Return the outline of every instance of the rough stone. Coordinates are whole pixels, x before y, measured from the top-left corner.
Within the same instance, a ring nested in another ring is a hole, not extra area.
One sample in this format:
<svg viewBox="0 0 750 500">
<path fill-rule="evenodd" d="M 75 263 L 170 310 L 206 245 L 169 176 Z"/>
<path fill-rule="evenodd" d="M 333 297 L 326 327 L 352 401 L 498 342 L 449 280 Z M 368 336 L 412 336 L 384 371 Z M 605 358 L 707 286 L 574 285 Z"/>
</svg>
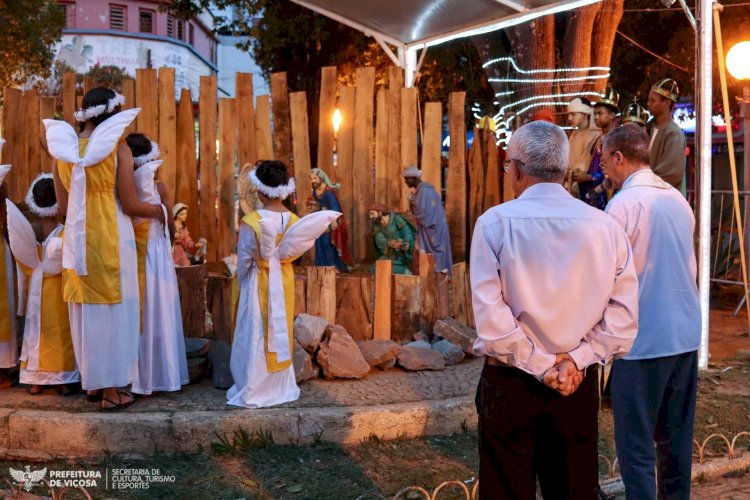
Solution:
<svg viewBox="0 0 750 500">
<path fill-rule="evenodd" d="M 357 344 L 364 358 L 368 363 L 371 368 L 377 367 L 383 370 L 391 368 L 395 365 L 396 359 L 396 355 L 399 345 L 390 340 L 369 340 L 357 342 Z"/>
<path fill-rule="evenodd" d="M 424 332 L 420 330 L 413 336 L 413 340 L 416 341 L 421 341 L 428 342 L 429 344 L 430 340 L 429 335 L 428 335 Z"/>
<path fill-rule="evenodd" d="M 474 357 L 473 345 L 477 338 L 477 334 L 475 330 L 451 318 L 445 318 L 436 321 L 433 330 L 436 334 L 448 340 L 461 349 L 465 353 Z"/>
<path fill-rule="evenodd" d="M 398 364 L 405 369 L 413 371 L 430 370 L 441 370 L 445 368 L 445 361 L 442 355 L 438 352 L 430 349 L 426 349 L 418 347 L 401 346 L 398 351 L 397 356 Z"/>
<path fill-rule="evenodd" d="M 420 340 L 418 341 L 414 341 L 404 345 L 408 347 L 409 347 L 425 349 L 431 349 L 431 344 L 427 341 Z"/>
<path fill-rule="evenodd" d="M 320 344 L 326 329 L 328 322 L 323 318 L 303 313 L 296 317 L 293 324 L 294 337 L 305 350 L 310 353 L 314 353 Z"/>
<path fill-rule="evenodd" d="M 208 362 L 207 358 L 188 358 L 187 362 L 189 377 L 189 383 L 194 384 L 200 382 L 207 375 L 208 371 Z"/>
<path fill-rule="evenodd" d="M 317 377 L 320 368 L 313 364 L 311 357 L 303 347 L 295 340 L 294 342 L 293 355 L 293 362 L 296 380 L 297 383 Z"/>
<path fill-rule="evenodd" d="M 231 350 L 231 343 L 220 341 L 212 341 L 211 345 L 209 358 L 211 362 L 213 383 L 214 387 L 221 389 L 229 389 L 233 384 L 233 379 L 230 368 Z"/>
<path fill-rule="evenodd" d="M 437 335 L 433 335 L 431 342 L 431 345 L 433 345 L 442 340 L 443 340 L 443 338 Z"/>
<path fill-rule="evenodd" d="M 187 358 L 203 357 L 207 356 L 210 349 L 210 340 L 203 338 L 185 338 L 185 346 Z"/>
<path fill-rule="evenodd" d="M 440 353 L 444 358 L 446 366 L 450 366 L 460 362 L 465 358 L 465 353 L 459 348 L 449 341 L 444 339 L 432 345 L 432 349 Z"/>
<path fill-rule="evenodd" d="M 320 344 L 316 359 L 322 370 L 324 379 L 340 378 L 362 378 L 369 372 L 370 366 L 363 356 L 357 344 L 351 337 L 344 328 L 338 325 L 330 325 L 325 331 L 324 339 Z"/>
</svg>

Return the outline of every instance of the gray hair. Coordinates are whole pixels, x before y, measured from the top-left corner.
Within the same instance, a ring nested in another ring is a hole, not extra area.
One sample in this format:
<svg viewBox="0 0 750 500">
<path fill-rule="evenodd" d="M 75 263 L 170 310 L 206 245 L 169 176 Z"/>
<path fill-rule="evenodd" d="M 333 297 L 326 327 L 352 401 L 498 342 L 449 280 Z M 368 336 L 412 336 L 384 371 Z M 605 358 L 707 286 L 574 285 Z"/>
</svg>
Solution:
<svg viewBox="0 0 750 500">
<path fill-rule="evenodd" d="M 559 126 L 543 121 L 534 121 L 522 126 L 513 133 L 510 139 L 508 149 L 508 159 L 517 160 L 517 165 L 526 175 L 543 180 L 558 180 L 564 177 L 567 171 L 569 159 L 569 142 L 563 130 Z"/>
<path fill-rule="evenodd" d="M 606 149 L 610 152 L 620 151 L 623 156 L 627 161 L 638 164 L 647 165 L 650 163 L 649 151 L 650 147 L 649 137 L 641 127 L 625 126 L 621 126 L 609 132 L 601 138 L 602 144 L 602 150 Z"/>
</svg>

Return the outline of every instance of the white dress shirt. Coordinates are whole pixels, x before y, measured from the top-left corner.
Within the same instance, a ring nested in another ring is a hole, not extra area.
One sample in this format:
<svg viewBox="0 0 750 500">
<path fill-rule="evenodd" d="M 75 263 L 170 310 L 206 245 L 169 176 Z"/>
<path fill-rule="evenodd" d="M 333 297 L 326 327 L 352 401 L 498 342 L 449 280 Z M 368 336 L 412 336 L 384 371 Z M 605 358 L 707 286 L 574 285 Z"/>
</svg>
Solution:
<svg viewBox="0 0 750 500">
<path fill-rule="evenodd" d="M 493 207 L 477 220 L 471 248 L 470 272 L 474 312 L 478 336 L 473 348 L 477 354 L 492 356 L 509 365 L 515 366 L 539 378 L 554 365 L 556 354 L 569 353 L 580 370 L 594 363 L 604 364 L 615 355 L 622 356 L 630 349 L 637 331 L 638 284 L 629 244 L 623 229 L 606 214 L 572 197 L 559 183 L 543 183 L 529 186 L 518 199 Z"/>
<path fill-rule="evenodd" d="M 639 282 L 639 328 L 636 340 L 626 359 L 633 360 L 670 356 L 697 350 L 700 343 L 701 319 L 699 298 L 696 280 L 697 267 L 693 241 L 695 223 L 693 213 L 688 203 L 679 191 L 663 180 L 649 168 L 634 173 L 626 179 L 621 190 L 609 203 L 606 210 L 624 229 L 632 246 L 633 258 Z"/>
</svg>

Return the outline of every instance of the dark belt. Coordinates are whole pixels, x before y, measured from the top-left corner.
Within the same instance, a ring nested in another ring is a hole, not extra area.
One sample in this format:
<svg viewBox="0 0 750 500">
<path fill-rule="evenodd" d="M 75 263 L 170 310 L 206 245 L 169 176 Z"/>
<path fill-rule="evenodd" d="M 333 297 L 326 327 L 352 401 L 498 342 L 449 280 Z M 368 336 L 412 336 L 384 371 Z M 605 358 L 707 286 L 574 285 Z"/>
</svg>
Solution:
<svg viewBox="0 0 750 500">
<path fill-rule="evenodd" d="M 509 365 L 504 363 L 493 357 L 489 356 L 488 355 L 485 359 L 485 363 L 486 365 L 502 367 L 510 367 Z"/>
</svg>

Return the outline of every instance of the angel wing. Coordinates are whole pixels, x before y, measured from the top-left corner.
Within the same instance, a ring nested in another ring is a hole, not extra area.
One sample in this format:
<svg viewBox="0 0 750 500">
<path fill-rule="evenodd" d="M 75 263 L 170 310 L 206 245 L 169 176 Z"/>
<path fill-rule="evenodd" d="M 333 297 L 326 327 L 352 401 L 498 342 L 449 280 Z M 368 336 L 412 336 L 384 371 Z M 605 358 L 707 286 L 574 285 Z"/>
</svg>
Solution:
<svg viewBox="0 0 750 500">
<path fill-rule="evenodd" d="M 286 259 L 299 256 L 313 246 L 315 241 L 320 235 L 324 233 L 330 224 L 342 215 L 339 211 L 323 210 L 306 215 L 299 220 L 286 231 L 279 244 L 279 258 Z"/>
<path fill-rule="evenodd" d="M 12 166 L 9 164 L 2 164 L 4 165 L 0 165 L 0 185 L 4 180 L 4 179 L 7 175 L 11 169 Z"/>
<path fill-rule="evenodd" d="M 155 160 L 144 164 L 142 166 L 135 170 L 134 174 L 137 194 L 139 199 L 142 201 L 150 201 L 155 189 L 155 175 L 157 170 L 163 162 L 163 160 Z"/>
<path fill-rule="evenodd" d="M 38 252 L 38 244 L 32 226 L 16 206 L 10 199 L 6 199 L 8 230 L 11 250 L 15 258 L 25 266 L 34 270 L 40 263 Z"/>
</svg>

